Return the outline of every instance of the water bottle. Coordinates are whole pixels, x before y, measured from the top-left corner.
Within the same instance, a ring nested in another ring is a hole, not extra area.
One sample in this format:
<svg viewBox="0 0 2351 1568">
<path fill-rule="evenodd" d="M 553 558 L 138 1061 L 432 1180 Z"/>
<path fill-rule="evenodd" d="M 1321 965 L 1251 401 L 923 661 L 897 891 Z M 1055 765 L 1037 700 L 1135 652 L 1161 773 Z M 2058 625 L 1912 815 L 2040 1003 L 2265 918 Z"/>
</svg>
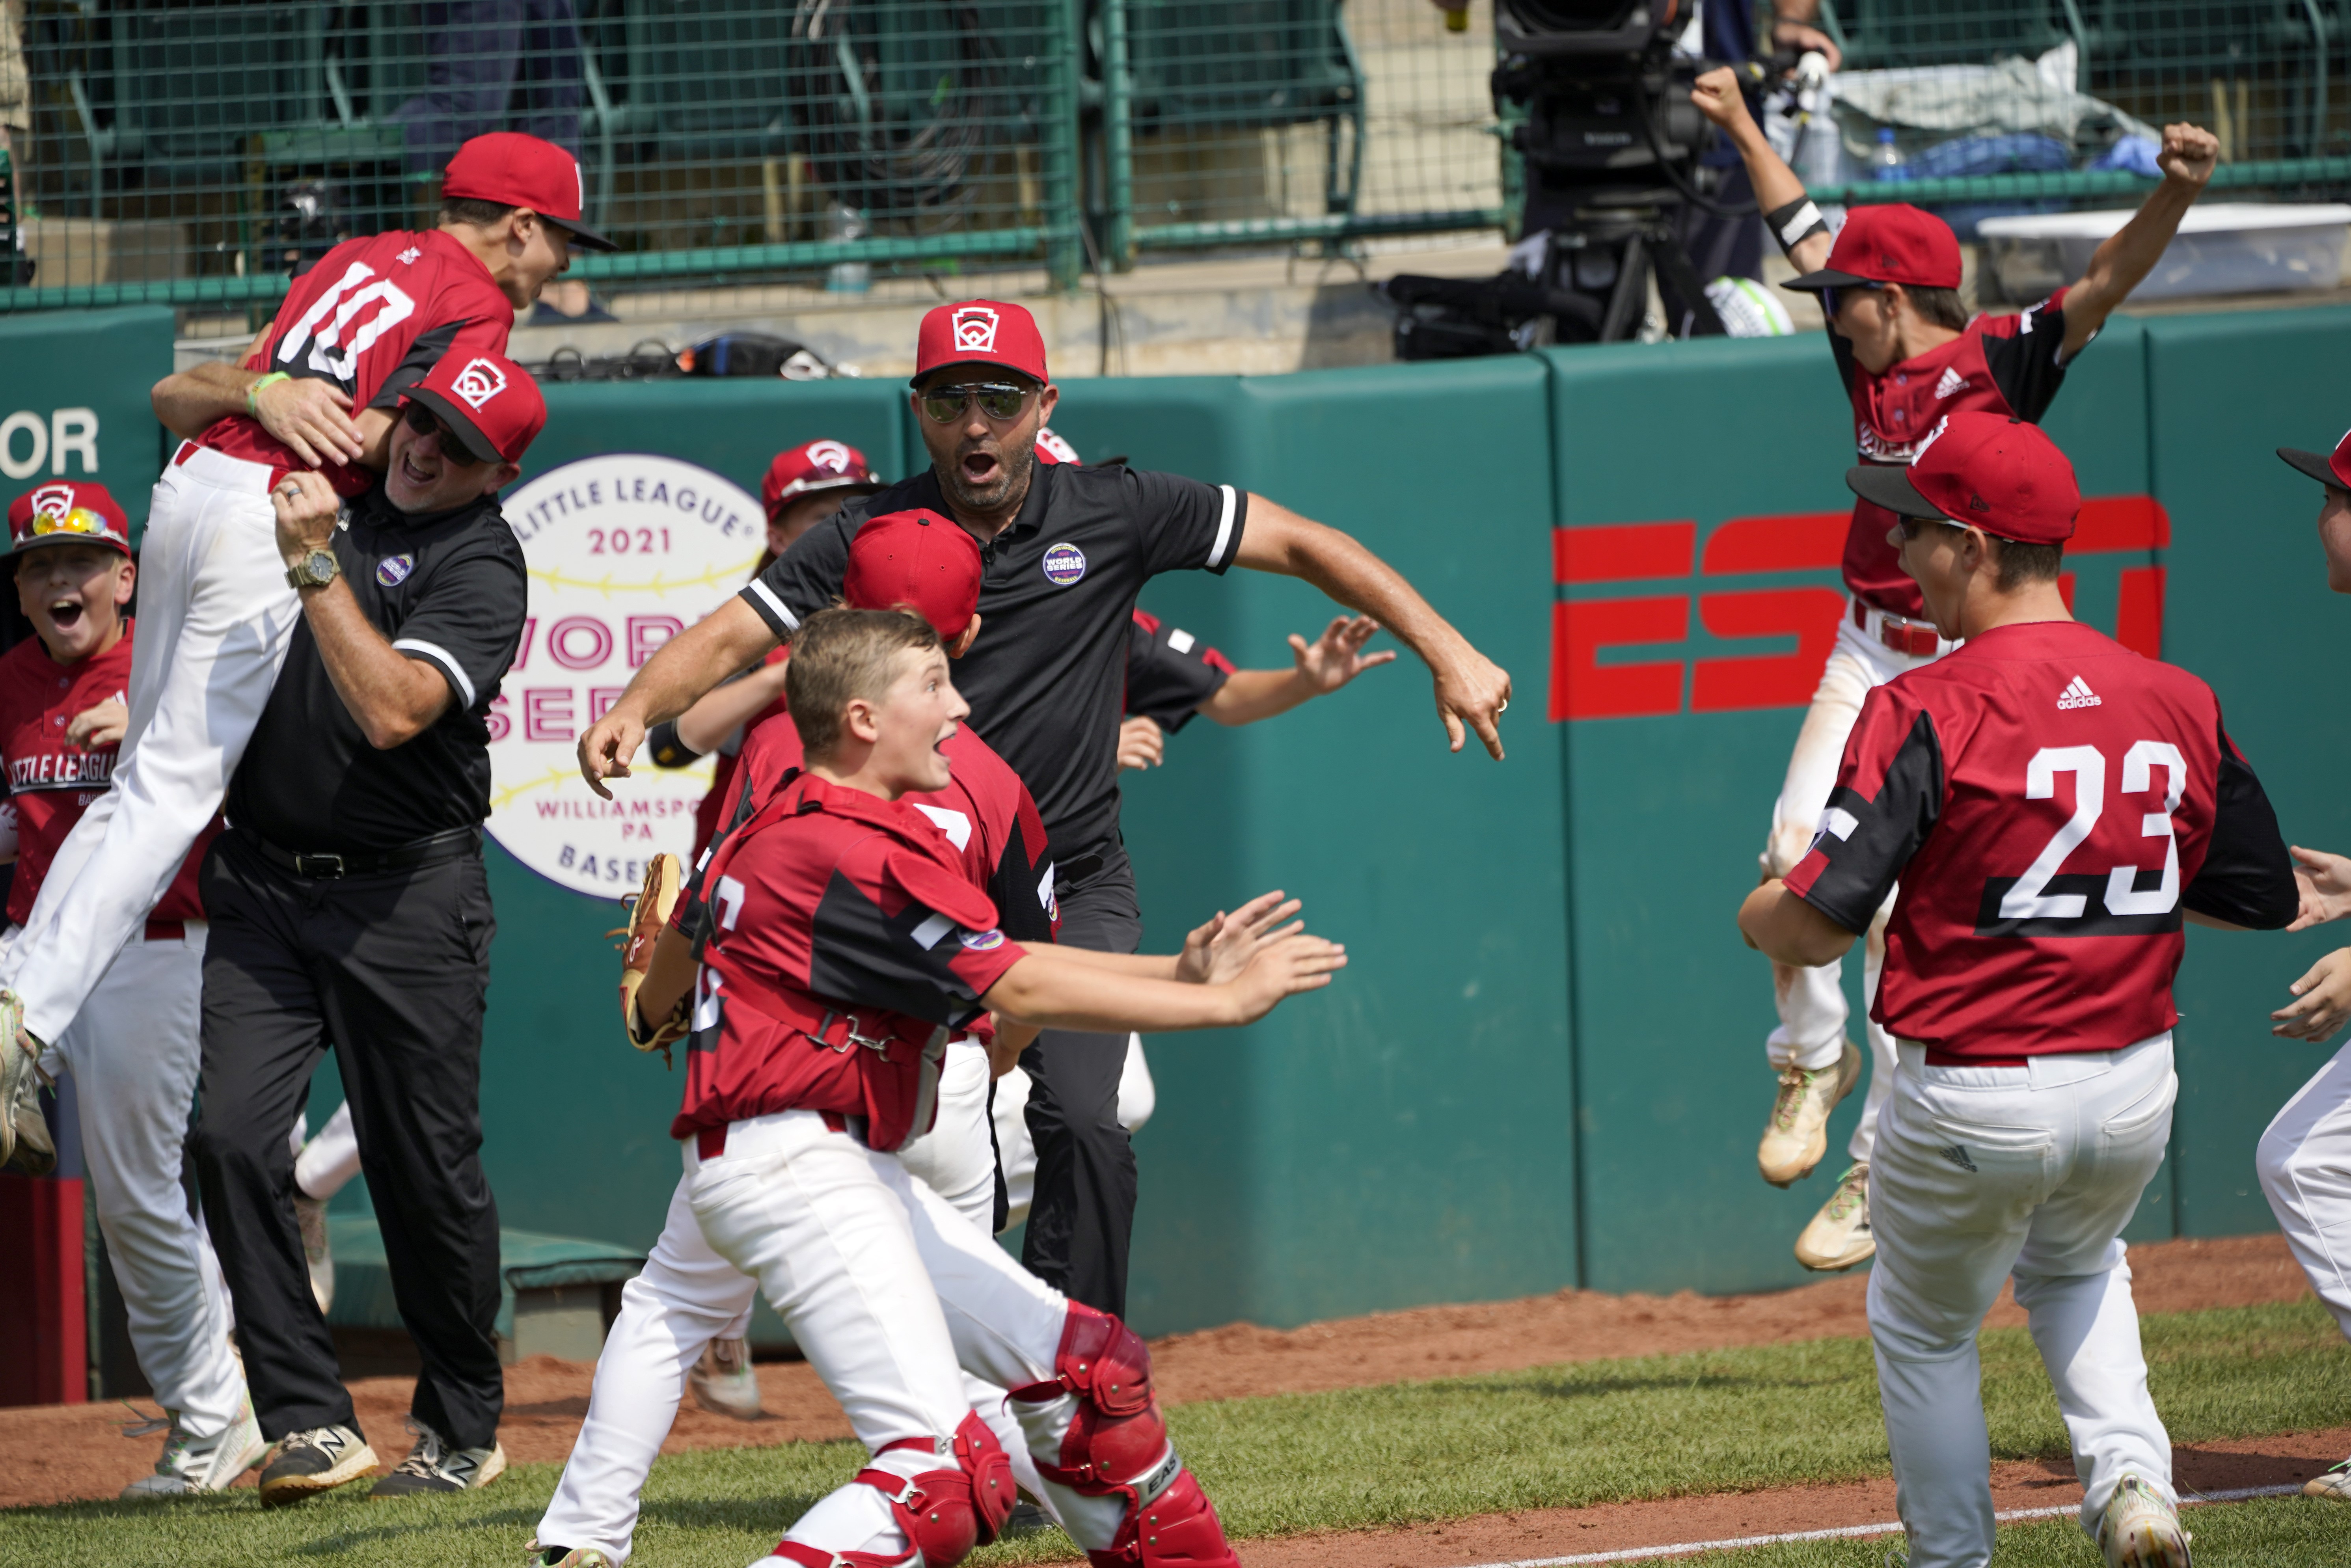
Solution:
<svg viewBox="0 0 2351 1568">
<path fill-rule="evenodd" d="M 1876 133 L 1876 143 L 1868 159 L 1873 179 L 1879 181 L 1899 181 L 1907 177 L 1904 172 L 1906 161 L 1896 143 L 1896 132 L 1892 127 L 1881 127 Z"/>
</svg>

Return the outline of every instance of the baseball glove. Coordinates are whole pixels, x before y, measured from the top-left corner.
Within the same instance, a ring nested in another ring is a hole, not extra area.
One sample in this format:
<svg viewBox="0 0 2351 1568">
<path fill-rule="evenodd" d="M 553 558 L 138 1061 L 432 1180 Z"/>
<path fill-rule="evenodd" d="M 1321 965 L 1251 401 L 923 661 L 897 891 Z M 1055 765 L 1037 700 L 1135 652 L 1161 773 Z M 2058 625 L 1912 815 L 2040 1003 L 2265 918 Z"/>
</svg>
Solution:
<svg viewBox="0 0 2351 1568">
<path fill-rule="evenodd" d="M 684 887 L 683 867 L 676 856 L 664 852 L 652 857 L 641 892 L 622 898 L 628 914 L 628 924 L 607 934 L 622 939 L 616 945 L 622 955 L 620 996 L 625 1030 L 631 1044 L 641 1051 L 661 1051 L 668 1061 L 670 1043 L 687 1035 L 692 994 L 682 998 L 669 1017 L 652 1025 L 640 1019 L 636 995 L 651 965 L 656 943 L 679 902 Z"/>
</svg>

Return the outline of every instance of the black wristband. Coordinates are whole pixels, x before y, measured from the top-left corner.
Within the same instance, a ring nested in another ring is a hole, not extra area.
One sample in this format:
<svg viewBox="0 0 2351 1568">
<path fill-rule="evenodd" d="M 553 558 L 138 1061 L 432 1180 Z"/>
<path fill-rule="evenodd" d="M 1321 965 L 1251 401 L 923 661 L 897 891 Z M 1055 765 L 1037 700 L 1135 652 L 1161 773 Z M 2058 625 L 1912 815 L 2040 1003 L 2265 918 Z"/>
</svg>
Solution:
<svg viewBox="0 0 2351 1568">
<path fill-rule="evenodd" d="M 657 766 L 665 768 L 684 768 L 699 759 L 702 754 L 687 747 L 680 738 L 675 721 L 670 720 L 656 725 L 647 733 L 646 745 L 651 760 Z"/>
<path fill-rule="evenodd" d="M 1765 226 L 1792 262 L 1794 246 L 1813 235 L 1829 234 L 1829 228 L 1818 207 L 1807 194 L 1763 214 Z"/>
</svg>

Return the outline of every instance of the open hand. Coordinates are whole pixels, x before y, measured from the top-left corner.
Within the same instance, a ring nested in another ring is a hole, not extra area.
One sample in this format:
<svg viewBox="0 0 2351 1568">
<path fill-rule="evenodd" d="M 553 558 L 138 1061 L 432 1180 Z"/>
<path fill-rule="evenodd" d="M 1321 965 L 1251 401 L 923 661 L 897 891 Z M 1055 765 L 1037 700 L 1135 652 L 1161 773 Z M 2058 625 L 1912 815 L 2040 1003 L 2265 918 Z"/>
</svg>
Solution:
<svg viewBox="0 0 2351 1568">
<path fill-rule="evenodd" d="M 2295 846 L 2290 847 L 2301 904 L 2300 915 L 2286 929 L 2295 932 L 2351 915 L 2351 858 Z"/>
<path fill-rule="evenodd" d="M 124 703 L 118 699 L 108 699 L 77 714 L 67 727 L 67 740 L 70 745 L 87 749 L 98 749 L 119 745 L 127 731 L 128 711 Z"/>
<path fill-rule="evenodd" d="M 2157 164 L 2167 177 L 2200 187 L 2210 181 L 2219 156 L 2219 141 L 2213 133 L 2194 125 L 2183 122 L 2165 126 Z"/>
<path fill-rule="evenodd" d="M 356 461 L 365 454 L 365 443 L 350 412 L 350 397 L 331 382 L 316 377 L 301 376 L 270 384 L 252 395 L 251 405 L 259 423 L 312 466 Z"/>
<path fill-rule="evenodd" d="M 2351 1016 L 2351 947 L 2328 953 L 2288 988 L 2297 1000 L 2273 1012 L 2273 1035 L 2315 1042 L 2326 1040 Z"/>
<path fill-rule="evenodd" d="M 1348 962 L 1343 946 L 1300 932 L 1270 944 L 1259 951 L 1245 971 L 1229 985 L 1240 1005 L 1240 1023 L 1255 1022 L 1288 996 L 1328 986 L 1333 975 Z"/>
<path fill-rule="evenodd" d="M 1280 927 L 1280 923 L 1296 915 L 1302 905 L 1276 890 L 1253 898 L 1230 915 L 1221 912 L 1188 934 L 1176 967 L 1176 979 L 1191 983 L 1222 984 L 1238 976 L 1263 946 L 1302 930 L 1302 920 Z"/>
<path fill-rule="evenodd" d="M 1117 763 L 1121 770 L 1140 770 L 1159 765 L 1164 761 L 1165 734 L 1157 723 L 1148 716 L 1134 716 L 1123 720 L 1120 727 L 1117 747 Z"/>
<path fill-rule="evenodd" d="M 1319 696 L 1343 688 L 1365 669 L 1394 661 L 1397 655 L 1391 650 L 1366 655 L 1361 652 L 1365 642 L 1382 628 L 1371 616 L 1337 616 L 1311 645 L 1295 632 L 1287 637 L 1300 674 Z"/>
</svg>

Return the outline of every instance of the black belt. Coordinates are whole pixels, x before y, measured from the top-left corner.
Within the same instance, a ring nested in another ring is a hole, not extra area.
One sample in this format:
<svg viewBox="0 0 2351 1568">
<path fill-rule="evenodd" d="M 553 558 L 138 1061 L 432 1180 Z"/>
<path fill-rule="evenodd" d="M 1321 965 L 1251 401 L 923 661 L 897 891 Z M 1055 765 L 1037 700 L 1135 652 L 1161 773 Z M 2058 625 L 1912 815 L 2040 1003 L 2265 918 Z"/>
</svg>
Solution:
<svg viewBox="0 0 2351 1568">
<path fill-rule="evenodd" d="M 248 831 L 239 831 L 238 837 L 269 864 L 308 879 L 337 879 L 424 866 L 479 854 L 479 829 L 467 826 L 386 850 L 332 852 L 297 852 L 282 849 Z"/>
</svg>

